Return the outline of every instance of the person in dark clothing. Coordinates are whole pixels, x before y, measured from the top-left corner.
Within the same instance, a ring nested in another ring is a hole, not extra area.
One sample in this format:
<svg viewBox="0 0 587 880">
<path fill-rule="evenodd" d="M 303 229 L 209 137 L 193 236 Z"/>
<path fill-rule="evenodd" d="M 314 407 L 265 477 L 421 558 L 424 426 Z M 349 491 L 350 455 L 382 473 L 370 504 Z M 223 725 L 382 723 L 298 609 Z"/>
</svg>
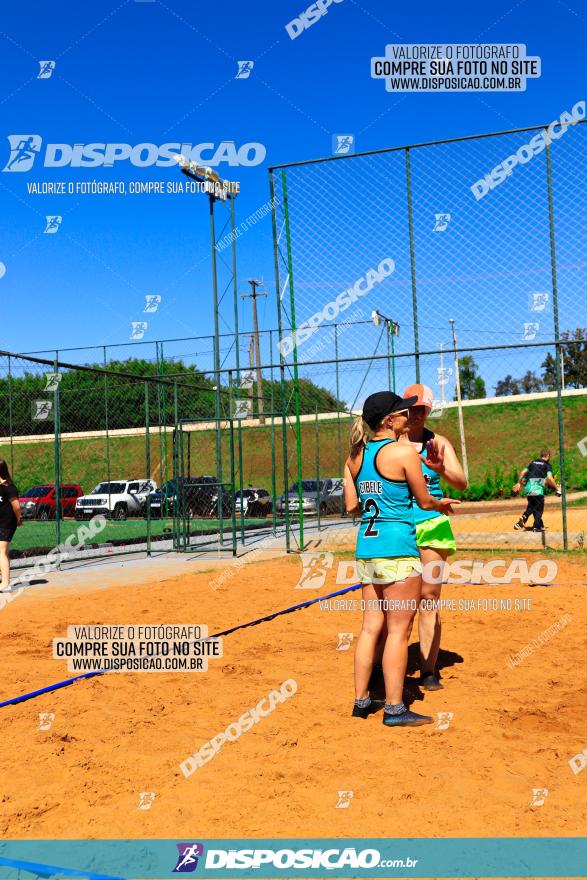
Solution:
<svg viewBox="0 0 587 880">
<path fill-rule="evenodd" d="M 9 548 L 16 529 L 21 523 L 21 514 L 17 489 L 12 480 L 6 461 L 0 458 L 0 571 L 1 577 L 0 592 L 7 592 L 10 588 L 10 567 Z"/>
<path fill-rule="evenodd" d="M 517 494 L 523 485 L 527 501 L 526 509 L 514 526 L 514 530 L 524 529 L 530 516 L 533 515 L 533 531 L 542 532 L 544 528 L 542 517 L 544 509 L 544 500 L 545 486 L 554 489 L 557 495 L 561 494 L 560 488 L 555 482 L 550 461 L 550 451 L 546 449 L 541 449 L 540 458 L 533 459 L 521 473 L 518 482 L 513 488 L 513 492 Z"/>
</svg>

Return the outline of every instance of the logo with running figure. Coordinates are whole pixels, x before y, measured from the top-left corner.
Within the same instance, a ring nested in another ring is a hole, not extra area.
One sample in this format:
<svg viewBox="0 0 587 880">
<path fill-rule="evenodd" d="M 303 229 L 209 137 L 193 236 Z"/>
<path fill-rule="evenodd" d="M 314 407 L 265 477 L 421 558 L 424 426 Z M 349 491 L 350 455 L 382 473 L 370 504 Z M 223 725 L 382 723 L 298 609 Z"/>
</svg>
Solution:
<svg viewBox="0 0 587 880">
<path fill-rule="evenodd" d="M 524 322 L 524 330 L 523 334 L 522 339 L 526 341 L 531 341 L 535 339 L 539 330 L 540 326 L 539 322 Z"/>
<path fill-rule="evenodd" d="M 449 727 L 454 717 L 454 713 L 450 712 L 437 712 L 437 721 L 434 728 L 436 730 L 447 730 Z"/>
<path fill-rule="evenodd" d="M 138 322 L 131 322 L 132 327 L 130 336 L 129 337 L 130 340 L 139 340 L 143 338 L 148 327 L 148 323 L 144 321 L 140 321 Z"/>
<path fill-rule="evenodd" d="M 153 313 L 157 311 L 161 303 L 162 299 L 161 295 L 155 294 L 145 295 L 146 304 L 144 310 L 145 313 Z"/>
<path fill-rule="evenodd" d="M 546 797 L 548 796 L 548 788 L 532 788 L 532 797 L 529 805 L 535 807 L 539 807 L 544 805 Z"/>
<path fill-rule="evenodd" d="M 338 792 L 338 800 L 336 804 L 336 809 L 348 809 L 354 796 L 354 790 L 342 790 Z"/>
<path fill-rule="evenodd" d="M 178 843 L 176 845 L 179 853 L 176 865 L 172 872 L 185 873 L 194 872 L 198 864 L 198 860 L 202 857 L 204 850 L 203 844 L 199 843 Z"/>
<path fill-rule="evenodd" d="M 332 552 L 306 552 L 300 554 L 303 567 L 303 571 L 296 585 L 297 589 L 320 589 L 324 584 L 328 570 L 332 569 L 334 558 Z"/>
<path fill-rule="evenodd" d="M 60 227 L 62 222 L 62 215 L 46 215 L 46 226 L 44 232 L 46 234 L 56 234 Z"/>
<path fill-rule="evenodd" d="M 156 792 L 139 792 L 139 799 L 138 810 L 149 810 L 153 803 L 156 796 Z"/>
<path fill-rule="evenodd" d="M 238 66 L 238 70 L 235 78 L 240 79 L 245 79 L 249 78 L 253 69 L 254 65 L 254 61 L 248 60 L 241 61 L 237 61 Z"/>
<path fill-rule="evenodd" d="M 25 172 L 31 169 L 36 157 L 40 151 L 42 140 L 41 135 L 25 135 L 8 135 L 8 139 L 10 147 L 10 156 L 6 165 L 2 170 L 5 172 Z"/>
<path fill-rule="evenodd" d="M 339 651 L 346 651 L 350 650 L 352 640 L 353 642 L 354 635 L 353 633 L 343 632 L 338 632 L 338 642 L 336 650 Z"/>
<path fill-rule="evenodd" d="M 53 60 L 40 60 L 39 62 L 40 70 L 37 76 L 37 79 L 46 79 L 51 78 L 56 66 L 56 62 Z"/>
<path fill-rule="evenodd" d="M 435 223 L 432 231 L 438 232 L 442 232 L 446 230 L 451 219 L 451 215 L 447 213 L 436 213 L 435 216 Z"/>
<path fill-rule="evenodd" d="M 332 151 L 333 155 L 343 155 L 348 154 L 353 150 L 355 143 L 355 138 L 354 134 L 335 134 L 332 138 Z"/>
<path fill-rule="evenodd" d="M 38 729 L 42 731 L 49 731 L 51 728 L 55 719 L 55 713 L 39 713 L 39 724 Z"/>
</svg>

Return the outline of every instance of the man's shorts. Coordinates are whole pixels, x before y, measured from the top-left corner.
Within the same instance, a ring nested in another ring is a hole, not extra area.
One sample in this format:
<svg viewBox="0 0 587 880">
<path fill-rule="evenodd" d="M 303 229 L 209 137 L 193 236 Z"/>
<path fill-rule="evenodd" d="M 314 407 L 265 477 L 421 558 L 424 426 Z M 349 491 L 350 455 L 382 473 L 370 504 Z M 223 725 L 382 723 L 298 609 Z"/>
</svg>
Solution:
<svg viewBox="0 0 587 880">
<path fill-rule="evenodd" d="M 15 528 L 0 528 L 0 542 L 11 542 L 14 536 Z"/>
<path fill-rule="evenodd" d="M 416 541 L 419 548 L 426 547 L 434 549 L 447 551 L 448 555 L 453 555 L 456 551 L 456 545 L 449 518 L 445 514 L 422 521 L 416 524 Z"/>
<path fill-rule="evenodd" d="M 421 574 L 423 569 L 419 557 L 386 557 L 388 558 L 357 559 L 357 567 L 358 577 L 362 584 L 386 584 L 401 581 L 414 574 Z"/>
</svg>

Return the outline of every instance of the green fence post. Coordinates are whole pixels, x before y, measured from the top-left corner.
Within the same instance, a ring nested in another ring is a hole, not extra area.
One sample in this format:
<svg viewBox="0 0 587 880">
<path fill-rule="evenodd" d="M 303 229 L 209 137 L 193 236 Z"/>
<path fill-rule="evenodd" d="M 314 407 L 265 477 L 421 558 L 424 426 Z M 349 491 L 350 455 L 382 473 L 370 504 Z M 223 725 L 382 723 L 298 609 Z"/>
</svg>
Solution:
<svg viewBox="0 0 587 880">
<path fill-rule="evenodd" d="M 105 373 L 104 378 L 104 407 L 105 429 L 106 453 L 106 469 L 108 484 L 108 509 L 111 510 L 111 501 L 110 482 L 111 478 L 110 455 L 109 426 L 109 410 L 108 387 L 108 377 Z M 107 366 L 107 361 L 106 346 L 103 346 L 103 361 L 105 370 Z"/>
<path fill-rule="evenodd" d="M 146 475 L 146 479 L 150 481 L 151 475 L 150 448 L 150 430 L 149 407 L 149 384 L 145 381 L 145 438 L 146 442 L 145 451 Z M 151 513 L 150 490 L 148 490 L 146 502 L 147 541 L 147 556 L 151 557 Z"/>
<path fill-rule="evenodd" d="M 241 543 L 244 547 L 245 541 L 245 520 L 243 500 L 244 483 L 243 466 L 243 452 L 242 429 L 242 419 L 237 419 L 237 428 L 238 458 L 239 488 L 241 503 L 239 518 L 240 522 L 240 537 Z M 232 419 L 233 411 L 233 399 L 232 388 L 233 384 L 232 371 L 229 371 L 230 416 Z M 237 337 L 236 344 L 238 349 L 239 341 Z M 240 381 L 238 381 L 238 387 L 240 392 Z M 237 371 L 237 377 L 241 373 Z"/>
<path fill-rule="evenodd" d="M 59 384 L 57 381 L 54 393 L 54 470 L 55 474 L 56 532 L 56 546 L 60 546 L 61 542 L 61 522 L 60 499 L 61 468 L 60 459 L 60 405 Z M 58 361 L 56 357 L 54 364 L 54 372 L 58 373 Z M 56 565 L 58 570 L 60 567 L 60 558 Z"/>
<path fill-rule="evenodd" d="M 392 366 L 392 371 L 393 375 L 392 384 L 392 391 L 396 394 L 396 376 L 395 353 L 395 345 L 394 341 L 395 335 L 394 325 L 392 325 L 391 332 L 391 344 Z"/>
<path fill-rule="evenodd" d="M 217 274 L 215 226 L 214 207 L 215 197 L 210 193 L 209 198 L 209 208 L 211 243 L 214 329 L 214 365 L 215 399 L 216 439 L 216 451 L 218 498 L 219 540 L 221 546 L 223 542 L 223 509 L 222 462 L 222 453 L 220 429 L 221 412 L 220 389 L 221 379 L 220 368 L 219 308 Z"/>
<path fill-rule="evenodd" d="M 336 323 L 334 336 L 335 346 L 335 380 L 336 384 L 337 416 L 337 430 L 338 452 L 338 471 L 341 477 L 343 476 L 343 471 L 342 432 L 340 406 L 340 387 L 339 364 L 338 333 L 338 326 Z M 342 513 L 342 507 L 340 512 Z"/>
<path fill-rule="evenodd" d="M 14 472 L 14 460 L 13 427 L 12 393 L 11 358 L 9 354 L 8 359 L 8 401 L 9 423 L 8 427 L 9 431 L 10 445 L 10 471 L 13 476 Z"/>
<path fill-rule="evenodd" d="M 318 532 L 320 532 L 321 526 L 321 494 L 320 471 L 320 466 L 319 447 L 320 449 L 319 434 L 318 405 L 316 402 L 315 409 L 315 441 L 316 451 L 315 455 L 316 459 L 316 470 L 317 492 L 317 522 Z"/>
<path fill-rule="evenodd" d="M 231 495 L 232 499 L 231 510 L 232 536 L 232 555 L 237 556 L 237 537 L 236 532 L 237 528 L 236 519 L 235 491 L 235 468 L 234 445 L 234 424 L 231 410 L 229 416 L 229 453 L 230 463 L 231 485 Z M 242 495 L 241 497 L 241 510 L 242 508 Z"/>
<path fill-rule="evenodd" d="M 414 235 L 413 222 L 412 188 L 411 181 L 411 166 L 410 149 L 409 147 L 405 149 L 407 197 L 410 253 L 413 321 L 414 337 L 415 362 L 416 382 L 420 382 L 419 333 L 416 276 Z"/>
<path fill-rule="evenodd" d="M 557 407 L 561 488 L 562 492 L 561 504 L 563 533 L 563 549 L 568 551 L 567 511 L 565 460 L 564 425 L 562 399 L 561 352 L 559 319 L 556 250 L 552 178 L 552 164 L 550 146 L 550 129 L 545 129 L 545 143 L 547 182 L 551 268 L 553 300 L 553 313 L 555 341 Z"/>
<path fill-rule="evenodd" d="M 232 241 L 232 263 L 233 285 L 233 309 L 234 313 L 235 355 L 238 388 L 240 388 L 240 360 L 239 341 L 238 296 L 236 249 L 235 223 L 235 218 L 234 205 L 235 197 L 233 193 L 230 198 L 231 206 L 230 205 Z"/>
<path fill-rule="evenodd" d="M 296 422 L 296 440 L 299 516 L 299 545 L 302 550 L 304 546 L 304 522 L 302 501 L 303 497 L 303 490 L 302 483 L 303 479 L 301 438 L 300 401 L 298 367 L 298 359 L 296 333 L 295 300 L 293 280 L 293 270 L 289 214 L 285 169 L 281 171 L 284 206 L 284 213 L 286 237 L 290 299 L 291 327 L 293 343 L 293 365 L 294 387 L 294 398 Z"/>
<path fill-rule="evenodd" d="M 161 409 L 162 415 L 162 431 L 163 451 L 161 477 L 161 483 L 164 484 L 168 478 L 168 447 L 167 414 L 166 386 L 164 383 L 161 387 L 161 393 L 162 405 Z M 165 368 L 163 342 L 159 341 L 158 372 L 161 377 L 165 374 Z M 174 410 L 174 416 L 178 415 Z M 175 401 L 174 406 L 176 405 L 177 401 Z M 175 423 L 177 426 L 177 419 Z"/>
<path fill-rule="evenodd" d="M 165 482 L 164 467 L 164 457 L 163 434 L 162 425 L 163 421 L 162 412 L 162 399 L 163 387 L 161 383 L 157 383 L 157 421 L 159 440 L 159 481 L 162 486 Z M 155 341 L 156 353 L 156 358 L 157 374 L 160 375 L 159 346 L 159 342 Z M 165 506 L 165 517 L 169 515 L 167 498 L 162 499 L 162 510 L 161 514 L 163 519 L 163 503 Z"/>
<path fill-rule="evenodd" d="M 289 509 L 287 501 L 288 491 L 287 437 L 287 431 L 285 383 L 285 365 L 283 353 L 280 347 L 279 361 L 280 365 L 280 400 L 282 435 L 282 456 L 284 487 L 285 509 L 285 532 L 286 554 L 291 551 Z M 270 190 L 272 210 L 272 224 L 277 302 L 278 328 L 279 341 L 281 342 L 283 335 L 282 314 L 278 249 L 277 240 L 277 227 L 275 205 L 275 188 L 273 174 L 270 170 Z"/>
<path fill-rule="evenodd" d="M 235 213 L 234 206 L 235 196 L 231 194 L 231 204 L 230 208 L 231 218 L 232 248 L 233 300 L 234 320 L 235 354 L 237 386 L 240 391 L 241 385 L 240 358 L 240 349 L 238 305 L 237 257 L 235 229 Z M 240 521 L 241 543 L 244 547 L 245 540 L 244 519 L 244 508 L 242 503 L 243 481 L 243 455 L 242 432 L 242 420 L 236 419 L 238 453 L 239 490 L 241 494 L 241 508 Z M 233 494 L 236 488 L 235 480 L 233 480 Z M 232 420 L 233 414 L 232 407 L 229 414 Z"/>
<path fill-rule="evenodd" d="M 229 368 L 228 373 L 229 403 L 230 436 L 230 459 L 232 494 L 232 504 L 234 511 L 235 530 L 236 528 L 236 467 L 234 461 L 234 451 L 233 447 L 234 439 L 234 426 L 233 422 L 234 406 L 234 398 L 233 394 L 234 384 L 234 378 L 233 371 Z M 239 482 L 240 512 L 239 512 L 241 545 L 244 545 L 244 510 L 243 487 L 242 462 L 242 456 L 241 419 L 237 419 L 237 428 L 239 467 Z"/>
<path fill-rule="evenodd" d="M 245 541 L 244 516 L 244 507 L 242 503 L 244 485 L 243 464 L 243 454 L 242 419 L 237 419 L 237 426 L 238 460 L 239 484 L 239 488 L 241 500 L 240 523 L 240 531 L 241 543 L 244 547 Z M 237 338 L 237 348 L 239 343 Z"/>
<path fill-rule="evenodd" d="M 269 330 L 269 337 L 270 360 L 271 402 L 271 455 L 272 469 L 271 483 L 272 505 L 272 527 L 274 538 L 276 535 L 276 505 L 277 497 L 276 474 L 275 428 L 275 394 L 274 383 L 273 360 L 273 331 Z"/>
<path fill-rule="evenodd" d="M 177 389 L 177 382 L 174 382 L 174 432 L 173 436 L 174 440 L 173 445 L 173 478 L 176 489 L 176 500 L 172 503 L 173 507 L 172 512 L 173 518 L 174 540 L 177 549 L 181 550 L 181 543 L 180 539 L 181 525 L 180 483 L 179 452 L 181 437 L 181 425 L 179 421 Z"/>
<path fill-rule="evenodd" d="M 387 333 L 386 345 L 387 349 L 387 361 L 388 383 L 388 390 L 392 391 L 391 363 L 391 353 L 390 346 L 391 342 L 390 335 L 389 323 L 386 321 Z"/>
</svg>

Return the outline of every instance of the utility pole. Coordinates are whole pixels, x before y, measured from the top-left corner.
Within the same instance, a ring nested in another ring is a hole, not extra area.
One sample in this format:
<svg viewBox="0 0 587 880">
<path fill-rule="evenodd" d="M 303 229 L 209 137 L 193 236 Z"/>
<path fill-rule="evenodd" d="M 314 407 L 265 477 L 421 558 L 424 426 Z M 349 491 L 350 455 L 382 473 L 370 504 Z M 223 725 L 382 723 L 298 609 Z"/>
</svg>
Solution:
<svg viewBox="0 0 587 880">
<path fill-rule="evenodd" d="M 445 385 L 444 366 L 443 350 L 445 343 L 439 341 L 440 353 L 440 382 L 439 382 L 441 389 L 441 402 L 444 406 L 445 398 L 445 393 L 444 389 Z"/>
<path fill-rule="evenodd" d="M 465 436 L 464 429 L 460 380 L 460 370 L 454 319 L 449 319 L 449 323 L 451 324 L 453 340 L 453 346 L 455 365 L 457 402 L 458 406 L 458 413 L 461 447 L 463 468 L 467 481 L 469 478 Z"/>
<path fill-rule="evenodd" d="M 248 397 L 250 401 L 251 408 L 250 412 L 253 417 L 254 409 L 253 399 L 254 395 L 254 385 L 252 378 L 254 375 L 254 334 L 250 334 L 249 351 L 249 362 L 251 379 L 250 384 L 248 390 Z"/>
<path fill-rule="evenodd" d="M 258 414 L 260 424 L 265 424 L 263 395 L 261 365 L 258 322 L 256 299 L 259 297 L 267 296 L 267 292 L 258 292 L 257 289 L 264 282 L 248 278 L 248 282 L 251 286 L 251 294 L 241 294 L 241 298 L 250 298 L 252 302 L 255 350 L 256 358 Z"/>
<path fill-rule="evenodd" d="M 394 337 L 399 337 L 400 325 L 391 318 L 384 315 L 376 308 L 371 314 L 372 320 L 375 326 L 380 326 L 382 322 L 386 324 L 387 347 L 388 377 L 388 386 L 389 390 L 396 391 L 395 354 Z M 393 382 L 392 379 L 392 371 L 393 373 Z"/>
</svg>

